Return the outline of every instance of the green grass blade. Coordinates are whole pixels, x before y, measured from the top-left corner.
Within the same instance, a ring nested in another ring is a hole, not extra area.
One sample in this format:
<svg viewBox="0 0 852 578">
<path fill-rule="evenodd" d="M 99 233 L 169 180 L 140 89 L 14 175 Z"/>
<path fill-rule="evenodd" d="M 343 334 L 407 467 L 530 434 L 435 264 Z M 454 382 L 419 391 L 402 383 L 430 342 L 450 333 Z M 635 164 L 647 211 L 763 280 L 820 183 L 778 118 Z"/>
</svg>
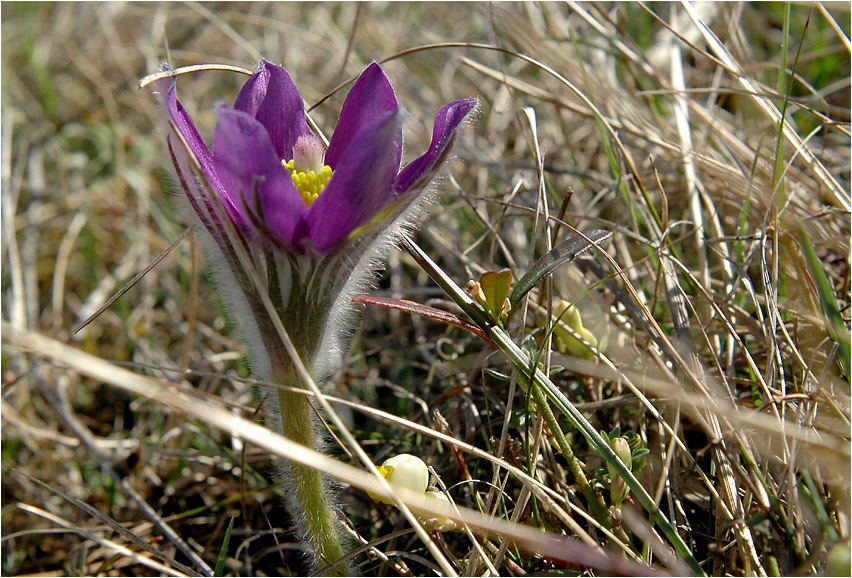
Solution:
<svg viewBox="0 0 852 578">
<path fill-rule="evenodd" d="M 651 516 L 654 522 L 664 533 L 675 550 L 689 566 L 696 576 L 706 575 L 688 547 L 671 523 L 659 509 L 651 496 L 615 454 L 609 445 L 581 413 L 550 380 L 541 370 L 530 366 L 531 362 L 523 350 L 515 344 L 511 337 L 489 319 L 485 311 L 475 302 L 414 243 L 406 238 L 404 246 L 418 263 L 460 308 L 487 333 L 520 372 L 542 390 L 545 395 L 581 433 L 595 452 L 623 478 L 637 499 Z"/>
<path fill-rule="evenodd" d="M 810 501 L 820 525 L 828 542 L 836 542 L 839 538 L 837 533 L 826 510 L 825 505 L 820 495 L 812 478 L 808 472 L 804 472 L 799 482 L 799 486 L 800 490 Z"/>
<path fill-rule="evenodd" d="M 782 180 L 784 161 L 784 125 L 791 84 L 785 89 L 785 81 L 789 35 L 791 5 L 787 3 L 784 18 L 781 51 L 781 61 L 779 69 L 778 88 L 779 95 L 784 95 L 780 112 L 780 119 L 777 125 L 776 147 L 773 177 L 773 183 L 778 196 L 778 207 L 784 206 L 784 185 Z M 789 78 L 791 83 L 794 75 Z"/>
<path fill-rule="evenodd" d="M 598 244 L 612 236 L 612 232 L 604 230 L 596 229 L 570 238 L 558 245 L 533 264 L 527 272 L 519 279 L 514 288 L 509 299 L 513 309 L 524 296 L 544 278 L 562 265 L 570 262 L 590 249 L 593 245 Z"/>
<path fill-rule="evenodd" d="M 850 332 L 843 319 L 836 298 L 834 289 L 826 276 L 819 258 L 812 243 L 804 230 L 800 228 L 799 239 L 804 255 L 807 268 L 815 284 L 821 309 L 827 320 L 830 334 L 834 342 L 838 344 L 840 352 L 839 358 L 847 380 L 852 376 L 850 369 L 852 365 L 852 353 L 850 353 Z"/>
<path fill-rule="evenodd" d="M 228 549 L 231 535 L 234 523 L 234 517 L 232 515 L 218 556 L 213 575 L 217 577 L 223 576 L 223 572 Z"/>
</svg>

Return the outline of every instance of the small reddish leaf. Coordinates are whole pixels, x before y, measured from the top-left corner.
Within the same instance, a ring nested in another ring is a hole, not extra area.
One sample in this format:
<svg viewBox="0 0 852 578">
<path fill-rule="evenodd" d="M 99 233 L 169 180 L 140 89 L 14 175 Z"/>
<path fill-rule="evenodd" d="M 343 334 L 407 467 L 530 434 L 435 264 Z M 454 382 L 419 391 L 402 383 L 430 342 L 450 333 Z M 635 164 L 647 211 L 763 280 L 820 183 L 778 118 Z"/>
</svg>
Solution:
<svg viewBox="0 0 852 578">
<path fill-rule="evenodd" d="M 496 348 L 494 342 L 477 326 L 456 314 L 418 303 L 412 301 L 365 295 L 359 295 L 352 298 L 352 302 L 378 306 L 416 314 L 459 327 L 475 334 Z"/>
</svg>

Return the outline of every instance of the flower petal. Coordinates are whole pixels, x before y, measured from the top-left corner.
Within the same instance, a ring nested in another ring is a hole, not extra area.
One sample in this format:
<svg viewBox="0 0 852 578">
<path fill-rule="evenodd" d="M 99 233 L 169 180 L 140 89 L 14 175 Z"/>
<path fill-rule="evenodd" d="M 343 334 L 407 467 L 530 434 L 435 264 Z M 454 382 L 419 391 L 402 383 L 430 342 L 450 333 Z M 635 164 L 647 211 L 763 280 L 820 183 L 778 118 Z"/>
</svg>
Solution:
<svg viewBox="0 0 852 578">
<path fill-rule="evenodd" d="M 345 239 L 351 232 L 377 215 L 393 198 L 392 184 L 398 170 L 402 138 L 400 113 L 392 112 L 383 119 L 355 135 L 341 158 L 327 187 L 312 204 L 308 214 L 311 242 L 317 251 L 326 252 Z"/>
<path fill-rule="evenodd" d="M 245 112 L 232 109 L 223 103 L 217 109 L 219 119 L 214 136 L 214 162 L 223 184 L 239 206 L 243 207 L 247 217 L 246 229 L 256 238 L 272 237 L 285 244 L 291 244 L 298 231 L 303 228 L 307 209 L 280 158 L 264 126 Z"/>
<path fill-rule="evenodd" d="M 226 244 L 227 234 L 220 215 L 212 203 L 209 182 L 195 170 L 195 162 L 190 158 L 191 152 L 184 142 L 173 130 L 167 135 L 167 145 L 174 165 L 177 178 L 185 192 L 188 202 L 195 212 L 200 222 L 208 231 L 220 248 Z"/>
<path fill-rule="evenodd" d="M 394 188 L 397 195 L 413 189 L 419 189 L 426 185 L 446 158 L 452 146 L 457 128 L 466 116 L 476 107 L 478 100 L 474 99 L 464 99 L 447 104 L 440 110 L 436 117 L 433 130 L 433 135 L 429 149 L 425 154 L 407 164 L 400 172 Z"/>
<path fill-rule="evenodd" d="M 179 178 L 191 202 L 202 219 L 201 207 L 208 207 L 208 213 L 211 206 L 210 193 L 217 194 L 234 222 L 241 224 L 245 221 L 245 216 L 238 205 L 233 203 L 222 184 L 216 171 L 212 154 L 198 132 L 189 115 L 176 97 L 175 76 L 161 80 L 159 85 L 161 93 L 165 94 L 165 109 L 169 117 L 167 140 L 172 151 L 173 163 L 178 173 Z M 206 181 L 206 185 L 198 182 L 199 178 L 192 167 L 193 163 L 190 159 L 190 154 L 197 161 L 201 171 L 202 178 Z M 165 64 L 160 70 L 169 70 Z"/>
<path fill-rule="evenodd" d="M 174 129 L 178 131 L 192 153 L 197 159 L 206 176 L 213 173 L 212 155 L 197 130 L 185 109 L 177 99 L 175 87 L 176 81 L 175 77 L 163 78 L 159 83 L 160 93 L 164 94 L 166 109 L 170 119 L 169 132 Z M 164 66 L 160 70 L 168 70 L 168 67 Z"/>
<path fill-rule="evenodd" d="M 335 169 L 352 140 L 360 131 L 384 118 L 390 113 L 398 110 L 398 104 L 392 85 L 380 66 L 374 62 L 368 66 L 356 81 L 344 102 L 338 122 L 326 154 L 325 163 Z"/>
<path fill-rule="evenodd" d="M 257 119 L 267 130 L 279 159 L 292 159 L 294 145 L 299 136 L 310 132 L 306 119 L 303 99 L 291 78 L 284 68 L 262 60 L 262 68 L 248 80 L 241 90 L 235 102 L 234 109 L 244 112 Z"/>
<path fill-rule="evenodd" d="M 245 112 L 255 117 L 266 95 L 271 73 L 269 69 L 270 64 L 265 60 L 260 60 L 260 69 L 247 80 L 241 89 L 232 108 Z"/>
</svg>

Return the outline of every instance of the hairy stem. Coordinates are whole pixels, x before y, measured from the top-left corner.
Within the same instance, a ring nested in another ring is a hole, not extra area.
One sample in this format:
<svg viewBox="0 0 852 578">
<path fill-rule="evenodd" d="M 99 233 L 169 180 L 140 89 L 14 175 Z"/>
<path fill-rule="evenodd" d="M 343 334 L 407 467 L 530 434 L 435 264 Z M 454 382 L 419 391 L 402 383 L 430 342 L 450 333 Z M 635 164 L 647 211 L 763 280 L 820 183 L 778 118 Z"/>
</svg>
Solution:
<svg viewBox="0 0 852 578">
<path fill-rule="evenodd" d="M 320 472 L 307 466 L 291 463 L 290 468 L 294 493 L 298 510 L 297 514 L 301 521 L 308 541 L 314 551 L 318 566 L 321 568 L 342 557 L 344 553 L 338 538 L 336 516 L 328 498 L 327 489 Z M 314 428 L 313 409 L 308 398 L 302 395 L 278 390 L 278 398 L 283 432 L 286 437 L 311 449 L 318 450 Z M 292 379 L 283 383 L 293 383 Z"/>
</svg>

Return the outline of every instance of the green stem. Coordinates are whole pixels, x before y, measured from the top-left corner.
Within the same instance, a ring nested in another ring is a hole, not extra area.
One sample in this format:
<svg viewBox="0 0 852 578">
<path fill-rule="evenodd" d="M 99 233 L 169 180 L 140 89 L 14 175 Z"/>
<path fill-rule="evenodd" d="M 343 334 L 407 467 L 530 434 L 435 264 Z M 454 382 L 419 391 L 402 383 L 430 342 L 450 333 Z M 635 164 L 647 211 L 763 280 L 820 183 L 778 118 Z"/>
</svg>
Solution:
<svg viewBox="0 0 852 578">
<path fill-rule="evenodd" d="M 318 566 L 321 568 L 342 557 L 344 553 L 338 538 L 336 515 L 328 500 L 327 489 L 320 472 L 310 467 L 291 462 L 290 466 L 293 488 L 307 539 L 314 551 Z M 278 398 L 283 432 L 286 437 L 310 449 L 318 450 L 314 428 L 313 408 L 308 398 L 304 395 L 278 390 Z M 296 380 L 291 379 L 281 383 L 290 384 Z"/>
<path fill-rule="evenodd" d="M 632 491 L 637 500 L 646 510 L 654 522 L 664 533 L 675 550 L 684 560 L 696 576 L 706 575 L 687 545 L 671 523 L 658 508 L 654 500 L 631 472 L 616 455 L 608 444 L 581 413 L 550 380 L 540 369 L 530 367 L 529 359 L 524 351 L 499 327 L 494 324 L 479 305 L 475 302 L 415 244 L 409 240 L 404 240 L 403 245 L 420 265 L 445 292 L 489 337 L 497 345 L 524 376 L 542 390 L 547 398 L 581 433 L 587 440 L 592 449 L 598 453 L 625 481 Z"/>
<path fill-rule="evenodd" d="M 596 519 L 606 528 L 611 527 L 608 512 L 605 506 L 589 483 L 581 466 L 559 425 L 543 391 L 533 382 L 532 392 L 536 405 L 546 422 L 571 470 L 577 484 L 589 505 Z"/>
</svg>

